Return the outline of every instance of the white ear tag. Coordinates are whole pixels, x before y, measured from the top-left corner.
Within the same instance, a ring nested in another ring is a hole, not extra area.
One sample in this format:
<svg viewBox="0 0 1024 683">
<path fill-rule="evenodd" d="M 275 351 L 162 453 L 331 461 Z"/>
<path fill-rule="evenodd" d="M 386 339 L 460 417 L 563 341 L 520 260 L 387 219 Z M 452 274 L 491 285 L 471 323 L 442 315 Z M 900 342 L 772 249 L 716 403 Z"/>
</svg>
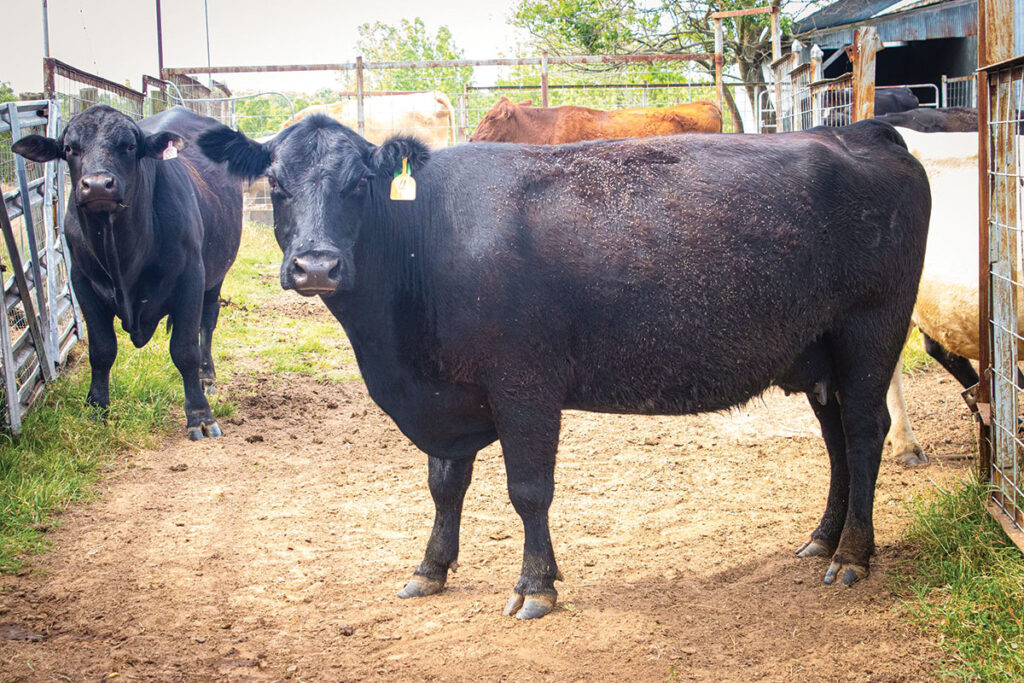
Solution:
<svg viewBox="0 0 1024 683">
<path fill-rule="evenodd" d="M 169 139 L 167 148 L 163 152 L 162 159 L 165 160 L 173 159 L 178 157 L 178 149 L 174 145 L 174 141 Z"/>
<path fill-rule="evenodd" d="M 403 156 L 402 170 L 400 173 L 396 173 L 393 179 L 390 190 L 390 199 L 397 201 L 411 201 L 416 199 L 416 184 L 408 168 L 408 159 Z"/>
</svg>

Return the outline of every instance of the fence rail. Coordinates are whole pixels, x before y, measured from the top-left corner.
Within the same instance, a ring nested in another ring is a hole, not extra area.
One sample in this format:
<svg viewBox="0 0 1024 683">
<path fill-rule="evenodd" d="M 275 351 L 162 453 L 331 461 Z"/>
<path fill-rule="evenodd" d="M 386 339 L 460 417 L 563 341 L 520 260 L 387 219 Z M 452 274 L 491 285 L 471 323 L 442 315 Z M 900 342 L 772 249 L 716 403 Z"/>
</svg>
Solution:
<svg viewBox="0 0 1024 683">
<path fill-rule="evenodd" d="M 53 380 L 73 345 L 85 336 L 80 313 L 70 282 L 70 259 L 63 233 L 65 185 L 64 175 L 57 161 L 29 166 L 25 160 L 11 151 L 13 142 L 34 131 L 55 138 L 62 127 L 61 106 L 55 99 L 8 103 L 0 107 L 0 160 L 0 174 L 5 180 L 3 187 L 4 211 L 0 211 L 0 230 L 3 234 L 7 258 L 2 267 L 4 278 L 4 314 L 0 316 L 0 363 L 2 367 L 2 406 L 6 425 L 15 433 L 19 432 L 25 411 L 42 392 L 44 382 Z"/>
</svg>

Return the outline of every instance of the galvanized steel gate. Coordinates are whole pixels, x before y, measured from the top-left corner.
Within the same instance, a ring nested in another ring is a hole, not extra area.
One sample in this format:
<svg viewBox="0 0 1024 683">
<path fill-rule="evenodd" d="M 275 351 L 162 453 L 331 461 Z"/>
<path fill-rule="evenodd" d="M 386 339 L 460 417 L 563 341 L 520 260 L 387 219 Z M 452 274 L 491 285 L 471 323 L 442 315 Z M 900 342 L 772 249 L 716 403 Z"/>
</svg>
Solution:
<svg viewBox="0 0 1024 683">
<path fill-rule="evenodd" d="M 4 286 L 4 315 L 0 315 L 0 362 L 2 373 L 3 420 L 13 432 L 18 433 L 25 411 L 42 391 L 43 383 L 56 378 L 58 365 L 64 361 L 73 345 L 85 336 L 80 313 L 70 283 L 70 261 L 62 229 L 65 207 L 64 175 L 58 162 L 34 165 L 29 170 L 24 159 L 12 153 L 10 146 L 23 136 L 34 132 L 56 137 L 61 126 L 61 108 L 54 102 L 42 100 L 0 104 L 0 174 L 2 178 L 4 211 L 0 212 L 0 224 L 7 253 L 0 267 Z"/>
</svg>

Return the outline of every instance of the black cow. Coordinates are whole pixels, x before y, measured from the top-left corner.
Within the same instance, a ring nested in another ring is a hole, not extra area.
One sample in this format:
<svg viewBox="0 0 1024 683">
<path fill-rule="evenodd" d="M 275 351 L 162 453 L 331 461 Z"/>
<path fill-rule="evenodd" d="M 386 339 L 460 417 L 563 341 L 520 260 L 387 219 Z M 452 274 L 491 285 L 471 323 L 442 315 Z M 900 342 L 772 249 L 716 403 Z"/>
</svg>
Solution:
<svg viewBox="0 0 1024 683">
<path fill-rule="evenodd" d="M 874 97 L 874 113 L 876 117 L 887 114 L 917 109 L 920 104 L 918 99 L 909 87 L 903 86 L 896 88 L 876 89 Z M 825 110 L 824 125 L 836 127 L 850 124 L 852 115 L 851 106 L 853 92 L 849 89 L 836 91 L 832 90 L 822 93 L 820 106 Z"/>
<path fill-rule="evenodd" d="M 876 88 L 874 99 L 874 116 L 917 109 L 921 103 L 908 86 L 902 86 L 897 88 Z"/>
<path fill-rule="evenodd" d="M 371 396 L 429 458 L 429 485 L 437 511 L 424 559 L 400 597 L 440 592 L 457 557 L 461 508 L 477 451 L 500 438 L 507 471 L 509 496 L 526 529 L 522 573 L 505 611 L 524 619 L 547 614 L 555 604 L 557 569 L 548 526 L 562 409 L 644 414 L 685 414 L 721 410 L 745 402 L 774 384 L 810 395 L 833 463 L 826 513 L 799 555 L 834 555 L 824 581 L 850 584 L 866 575 L 873 542 L 872 501 L 883 441 L 889 426 L 885 394 L 905 337 L 923 261 L 931 202 L 926 175 L 891 126 L 868 120 L 850 127 L 771 136 L 691 135 L 581 143 L 549 147 L 488 143 L 454 147 L 431 154 L 420 141 L 398 136 L 378 147 L 330 119 L 314 115 L 262 145 L 226 128 L 199 137 L 200 148 L 242 177 L 269 176 L 278 241 L 284 253 L 280 277 L 284 288 L 320 297 L 345 328 Z M 389 182 L 407 157 L 419 188 L 415 202 L 389 201 Z"/>
<path fill-rule="evenodd" d="M 179 106 L 136 123 L 109 106 L 95 106 L 72 118 L 58 140 L 33 134 L 15 143 L 14 151 L 38 163 L 60 158 L 68 162 L 72 185 L 65 223 L 72 264 L 71 280 L 87 324 L 92 375 L 87 401 L 104 413 L 109 405 L 109 373 L 118 349 L 112 321 L 116 314 L 137 349 L 147 344 L 164 315 L 171 326 L 170 354 L 183 379 L 188 433 L 192 440 L 221 434 L 202 389 L 212 387 L 215 376 L 211 352 L 212 333 L 216 325 L 222 280 L 234 260 L 241 237 L 242 190 L 240 181 L 187 144 L 219 123 Z M 169 147 L 180 152 L 176 159 L 162 159 Z"/>
<path fill-rule="evenodd" d="M 901 127 L 925 133 L 948 132 L 978 132 L 978 109 L 962 107 L 938 108 L 925 107 L 887 114 L 877 115 L 875 118 L 897 127 Z"/>
</svg>

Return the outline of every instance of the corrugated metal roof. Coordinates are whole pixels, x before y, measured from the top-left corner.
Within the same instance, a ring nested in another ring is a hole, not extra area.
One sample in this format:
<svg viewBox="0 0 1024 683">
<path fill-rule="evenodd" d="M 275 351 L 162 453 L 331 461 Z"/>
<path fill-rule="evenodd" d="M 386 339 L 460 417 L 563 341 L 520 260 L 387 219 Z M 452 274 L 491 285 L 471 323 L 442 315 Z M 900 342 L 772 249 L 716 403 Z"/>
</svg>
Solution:
<svg viewBox="0 0 1024 683">
<path fill-rule="evenodd" d="M 800 34 L 815 30 L 819 30 L 861 21 L 872 17 L 896 3 L 898 0 L 839 0 L 794 23 L 793 34 Z"/>
<path fill-rule="evenodd" d="M 825 49 L 841 47 L 852 43 L 854 29 L 863 26 L 874 26 L 883 42 L 895 42 L 963 37 L 977 34 L 977 0 L 887 0 L 887 6 L 877 9 L 871 16 L 861 16 L 864 12 L 855 12 L 860 18 L 822 26 L 811 22 L 821 11 L 794 25 L 794 34 L 802 41 L 816 44 Z M 864 7 L 863 0 L 841 0 L 835 5 L 850 5 L 852 9 Z M 838 12 L 831 17 L 838 17 Z"/>
</svg>

